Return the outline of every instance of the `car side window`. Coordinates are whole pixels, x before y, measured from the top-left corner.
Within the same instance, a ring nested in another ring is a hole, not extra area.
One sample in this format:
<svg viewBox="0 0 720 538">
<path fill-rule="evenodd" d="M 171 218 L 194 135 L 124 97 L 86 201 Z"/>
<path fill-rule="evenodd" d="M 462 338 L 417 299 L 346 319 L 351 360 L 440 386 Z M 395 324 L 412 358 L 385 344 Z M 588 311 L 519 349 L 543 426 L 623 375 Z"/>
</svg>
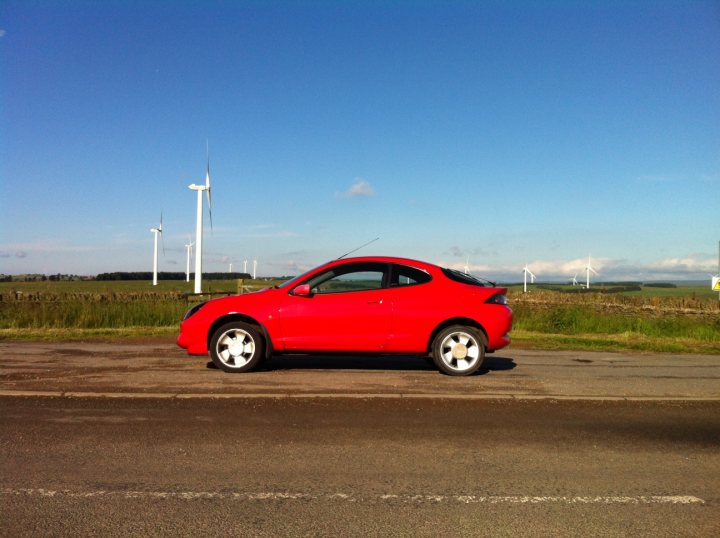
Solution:
<svg viewBox="0 0 720 538">
<path fill-rule="evenodd" d="M 379 264 L 352 264 L 354 265 L 335 267 L 316 276 L 307 282 L 310 286 L 312 294 L 324 294 L 348 292 L 363 291 L 381 289 L 383 286 L 386 270 L 386 266 Z"/>
<path fill-rule="evenodd" d="M 422 270 L 409 266 L 394 264 L 392 268 L 392 272 L 390 286 L 395 287 L 413 285 L 426 283 L 432 280 L 432 277 L 426 272 Z"/>
</svg>

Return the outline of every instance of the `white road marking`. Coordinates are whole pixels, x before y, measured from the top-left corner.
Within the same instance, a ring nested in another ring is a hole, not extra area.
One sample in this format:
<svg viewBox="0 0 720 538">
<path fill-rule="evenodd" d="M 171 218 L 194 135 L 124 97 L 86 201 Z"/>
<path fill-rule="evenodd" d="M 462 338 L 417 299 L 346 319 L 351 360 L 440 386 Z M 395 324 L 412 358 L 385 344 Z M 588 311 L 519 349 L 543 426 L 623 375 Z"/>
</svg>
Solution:
<svg viewBox="0 0 720 538">
<path fill-rule="evenodd" d="M 180 499 L 185 500 L 210 499 L 252 501 L 304 500 L 309 501 L 380 502 L 397 502 L 414 504 L 433 503 L 498 504 L 603 504 L 607 505 L 622 504 L 706 504 L 703 499 L 688 495 L 597 496 L 502 496 L 470 495 L 388 494 L 369 496 L 357 496 L 345 493 L 315 494 L 296 492 L 254 492 L 152 491 L 120 490 L 114 491 L 102 490 L 80 491 L 37 488 L 3 488 L 0 493 L 4 495 L 63 498 L 84 498 L 113 497 L 131 499 Z"/>
</svg>

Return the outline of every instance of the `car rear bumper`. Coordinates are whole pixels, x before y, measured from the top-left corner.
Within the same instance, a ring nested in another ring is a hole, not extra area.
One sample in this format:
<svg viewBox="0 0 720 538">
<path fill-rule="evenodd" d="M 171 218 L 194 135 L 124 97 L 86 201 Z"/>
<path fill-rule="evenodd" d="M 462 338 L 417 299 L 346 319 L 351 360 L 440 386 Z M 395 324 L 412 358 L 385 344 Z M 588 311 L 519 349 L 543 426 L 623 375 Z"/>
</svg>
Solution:
<svg viewBox="0 0 720 538">
<path fill-rule="evenodd" d="M 503 307 L 504 315 L 495 318 L 497 323 L 494 325 L 492 334 L 488 334 L 488 351 L 493 351 L 501 349 L 505 347 L 511 343 L 510 333 L 513 322 L 513 311 L 507 306 Z"/>
<path fill-rule="evenodd" d="M 488 346 L 488 351 L 493 351 L 501 349 L 505 347 L 511 343 L 511 339 L 509 334 L 505 334 L 500 337 L 496 339 L 490 344 Z"/>
</svg>

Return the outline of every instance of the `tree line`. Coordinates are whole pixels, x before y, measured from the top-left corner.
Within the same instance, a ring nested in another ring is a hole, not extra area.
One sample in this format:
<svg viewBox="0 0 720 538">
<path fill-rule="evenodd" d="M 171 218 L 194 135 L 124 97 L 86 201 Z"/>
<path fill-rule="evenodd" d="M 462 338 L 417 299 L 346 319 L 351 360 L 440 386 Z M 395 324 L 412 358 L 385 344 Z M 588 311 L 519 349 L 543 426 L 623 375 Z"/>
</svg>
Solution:
<svg viewBox="0 0 720 538">
<path fill-rule="evenodd" d="M 102 273 L 97 275 L 95 279 L 99 281 L 118 281 L 123 280 L 136 281 L 153 280 L 153 272 L 113 272 L 111 273 Z M 252 278 L 249 273 L 235 272 L 217 272 L 213 273 L 202 273 L 203 280 L 225 280 L 248 279 Z M 158 272 L 158 280 L 185 280 L 186 276 L 186 272 Z M 194 273 L 191 273 L 189 278 L 194 279 Z"/>
</svg>

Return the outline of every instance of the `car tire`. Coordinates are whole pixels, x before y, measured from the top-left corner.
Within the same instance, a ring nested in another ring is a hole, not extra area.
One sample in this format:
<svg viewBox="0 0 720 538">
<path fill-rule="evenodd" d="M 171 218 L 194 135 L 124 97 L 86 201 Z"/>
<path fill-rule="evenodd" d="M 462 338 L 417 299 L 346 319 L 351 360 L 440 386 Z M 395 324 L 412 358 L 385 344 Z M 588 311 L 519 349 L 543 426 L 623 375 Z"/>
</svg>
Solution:
<svg viewBox="0 0 720 538">
<path fill-rule="evenodd" d="M 466 376 L 475 373 L 482 365 L 485 355 L 486 340 L 482 332 L 473 327 L 458 325 L 454 325 L 441 330 L 434 339 L 432 347 L 432 354 L 435 365 L 442 373 L 452 376 Z"/>
<path fill-rule="evenodd" d="M 261 362 L 264 350 L 264 342 L 257 327 L 243 322 L 230 322 L 217 329 L 213 335 L 210 344 L 210 356 L 214 364 L 223 371 L 231 373 L 238 373 L 251 371 Z"/>
</svg>

